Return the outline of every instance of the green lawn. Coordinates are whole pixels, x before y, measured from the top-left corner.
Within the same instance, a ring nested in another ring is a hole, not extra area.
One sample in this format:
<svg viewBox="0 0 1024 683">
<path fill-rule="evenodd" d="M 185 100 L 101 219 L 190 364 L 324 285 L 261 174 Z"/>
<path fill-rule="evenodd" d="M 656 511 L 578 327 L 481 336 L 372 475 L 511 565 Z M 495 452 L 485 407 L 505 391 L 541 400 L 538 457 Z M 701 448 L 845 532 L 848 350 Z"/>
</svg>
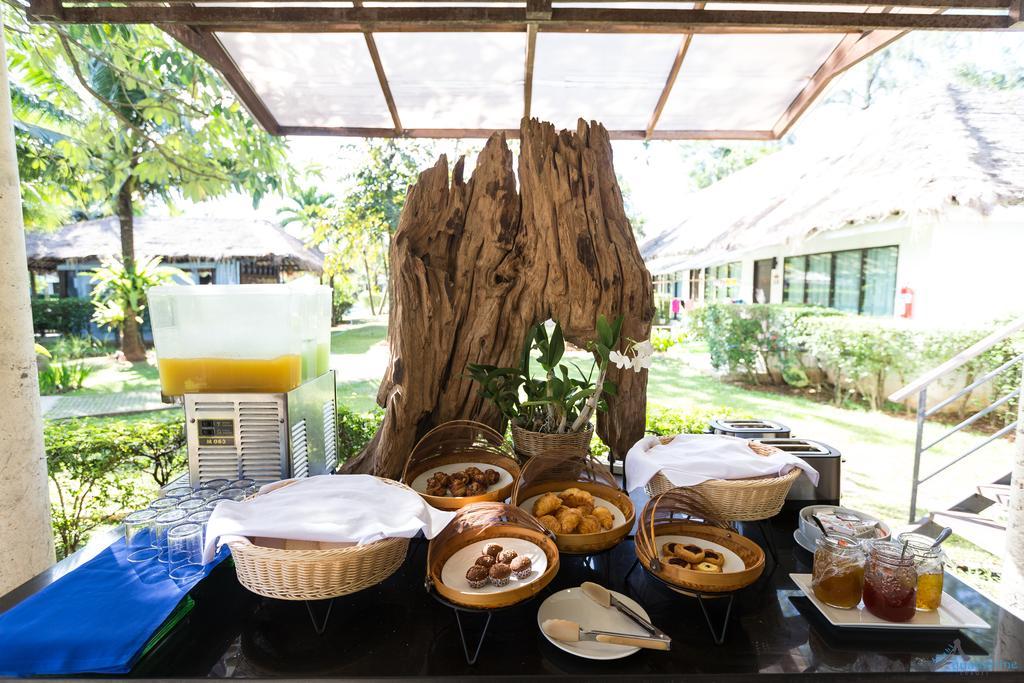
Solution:
<svg viewBox="0 0 1024 683">
<path fill-rule="evenodd" d="M 362 323 L 343 327 L 332 331 L 331 351 L 332 355 L 356 355 L 366 353 L 372 347 L 385 339 L 387 331 L 387 325 L 378 323 Z"/>
<path fill-rule="evenodd" d="M 83 361 L 95 367 L 95 371 L 84 381 L 82 389 L 65 394 L 70 396 L 133 392 L 149 392 L 160 393 L 159 374 L 156 366 L 147 361 L 135 363 L 115 362 L 111 357 L 98 357 Z"/>
</svg>

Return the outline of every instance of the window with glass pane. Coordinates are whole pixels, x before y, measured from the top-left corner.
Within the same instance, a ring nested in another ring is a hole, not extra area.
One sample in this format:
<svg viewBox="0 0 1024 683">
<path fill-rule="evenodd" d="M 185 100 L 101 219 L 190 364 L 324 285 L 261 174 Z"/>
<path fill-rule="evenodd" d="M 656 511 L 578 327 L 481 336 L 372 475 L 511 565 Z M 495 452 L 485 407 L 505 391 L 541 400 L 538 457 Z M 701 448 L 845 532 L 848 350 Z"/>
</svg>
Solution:
<svg viewBox="0 0 1024 683">
<path fill-rule="evenodd" d="M 739 298 L 740 294 L 740 283 L 742 263 L 738 261 L 728 264 L 727 269 L 727 276 L 728 280 L 727 291 L 727 295 L 730 300 L 735 300 Z"/>
<path fill-rule="evenodd" d="M 825 307 L 830 306 L 831 270 L 832 253 L 816 254 L 808 256 L 808 263 L 806 277 L 806 303 Z"/>
<path fill-rule="evenodd" d="M 835 253 L 834 257 L 835 263 L 834 275 L 833 307 L 844 312 L 858 313 L 860 308 L 862 250 L 851 250 Z"/>
<path fill-rule="evenodd" d="M 862 313 L 866 315 L 885 316 L 893 314 L 895 293 L 898 256 L 898 247 L 894 246 L 867 249 L 864 261 L 864 299 Z"/>
<path fill-rule="evenodd" d="M 805 285 L 805 273 L 807 260 L 805 256 L 800 256 L 796 257 L 787 257 L 784 262 L 784 301 L 788 303 L 804 303 Z"/>
</svg>

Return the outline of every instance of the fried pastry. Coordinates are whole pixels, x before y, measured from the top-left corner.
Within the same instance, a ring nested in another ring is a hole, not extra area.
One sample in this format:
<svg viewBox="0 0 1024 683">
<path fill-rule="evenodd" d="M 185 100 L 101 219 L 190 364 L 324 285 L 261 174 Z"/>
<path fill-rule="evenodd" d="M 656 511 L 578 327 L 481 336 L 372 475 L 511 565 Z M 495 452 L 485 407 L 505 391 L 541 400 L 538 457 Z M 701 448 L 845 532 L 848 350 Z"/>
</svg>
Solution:
<svg viewBox="0 0 1024 683">
<path fill-rule="evenodd" d="M 705 557 L 705 553 L 703 549 L 698 546 L 690 544 L 683 545 L 679 544 L 674 544 L 674 554 L 692 564 L 697 564 L 703 562 Z"/>
<path fill-rule="evenodd" d="M 552 514 L 562 506 L 562 502 L 556 494 L 552 493 L 545 493 L 533 504 L 533 515 L 537 517 Z"/>
<path fill-rule="evenodd" d="M 721 567 L 724 565 L 725 561 L 723 554 L 713 549 L 704 549 L 704 561 L 715 565 Z"/>
<path fill-rule="evenodd" d="M 486 469 L 483 473 L 485 479 L 484 483 L 488 486 L 491 486 L 499 482 L 500 476 L 499 472 L 493 469 Z"/>
<path fill-rule="evenodd" d="M 576 533 L 581 534 L 586 534 L 601 532 L 601 524 L 599 520 L 592 515 L 583 515 L 576 529 Z"/>
<path fill-rule="evenodd" d="M 562 533 L 574 533 L 582 518 L 579 512 L 570 507 L 561 507 L 555 512 L 555 516 L 558 520 L 562 528 Z"/>
<path fill-rule="evenodd" d="M 604 530 L 611 530 L 614 524 L 614 514 L 607 508 L 598 506 L 594 508 L 592 515 L 596 517 Z"/>
<path fill-rule="evenodd" d="M 458 481 L 453 478 L 448 488 L 449 494 L 453 497 L 462 497 L 466 495 L 467 485 L 465 481 Z"/>
<path fill-rule="evenodd" d="M 562 533 L 562 528 L 557 518 L 552 515 L 543 515 L 537 519 L 545 528 L 556 534 Z"/>
<path fill-rule="evenodd" d="M 589 506 L 593 508 L 594 503 L 592 494 L 577 488 L 570 488 L 563 491 L 559 496 L 563 504 L 568 507 L 575 508 L 585 506 Z"/>
<path fill-rule="evenodd" d="M 466 496 L 476 496 L 484 494 L 486 491 L 486 486 L 482 483 L 475 480 L 466 486 Z"/>
</svg>

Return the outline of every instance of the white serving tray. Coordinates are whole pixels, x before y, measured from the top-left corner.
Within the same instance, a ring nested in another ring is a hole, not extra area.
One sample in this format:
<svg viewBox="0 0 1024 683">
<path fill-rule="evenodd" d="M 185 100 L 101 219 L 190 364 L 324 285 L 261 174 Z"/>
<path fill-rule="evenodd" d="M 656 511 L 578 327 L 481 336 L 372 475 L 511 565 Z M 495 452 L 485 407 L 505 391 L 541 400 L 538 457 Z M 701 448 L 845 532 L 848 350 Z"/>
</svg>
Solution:
<svg viewBox="0 0 1024 683">
<path fill-rule="evenodd" d="M 989 629 L 989 624 L 947 593 L 943 593 L 940 606 L 937 610 L 928 612 L 917 612 L 913 618 L 906 622 L 898 623 L 886 621 L 872 614 L 860 603 L 857 607 L 850 609 L 842 609 L 829 606 L 817 599 L 811 587 L 811 574 L 791 573 L 790 577 L 813 604 L 833 626 L 845 628 L 906 630 L 954 630 L 962 628 Z"/>
</svg>

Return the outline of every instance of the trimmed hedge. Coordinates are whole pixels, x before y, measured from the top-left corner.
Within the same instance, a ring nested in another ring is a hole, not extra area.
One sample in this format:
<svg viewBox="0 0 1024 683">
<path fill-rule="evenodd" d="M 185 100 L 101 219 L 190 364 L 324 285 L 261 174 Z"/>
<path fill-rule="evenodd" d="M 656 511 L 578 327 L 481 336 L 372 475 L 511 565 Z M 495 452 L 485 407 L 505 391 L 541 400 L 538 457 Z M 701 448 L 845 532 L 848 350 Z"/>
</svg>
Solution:
<svg viewBox="0 0 1024 683">
<path fill-rule="evenodd" d="M 34 328 L 37 334 L 52 332 L 67 335 L 80 335 L 88 333 L 90 329 L 90 323 L 93 311 L 93 304 L 87 299 L 43 297 L 45 298 L 33 298 L 31 302 Z"/>
</svg>

